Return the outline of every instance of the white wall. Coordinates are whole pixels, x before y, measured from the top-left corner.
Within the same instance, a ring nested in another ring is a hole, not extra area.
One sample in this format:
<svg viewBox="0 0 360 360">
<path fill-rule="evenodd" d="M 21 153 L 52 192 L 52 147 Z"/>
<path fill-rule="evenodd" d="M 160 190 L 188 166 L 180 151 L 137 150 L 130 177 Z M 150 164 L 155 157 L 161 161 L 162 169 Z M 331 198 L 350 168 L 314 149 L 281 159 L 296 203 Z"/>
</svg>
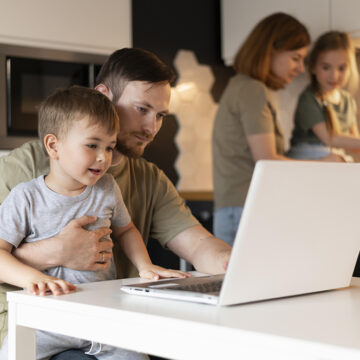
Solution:
<svg viewBox="0 0 360 360">
<path fill-rule="evenodd" d="M 299 19 L 308 29 L 310 34 L 313 39 L 322 33 L 330 29 L 330 0 L 253 0 L 249 1 L 237 0 L 221 0 L 222 32 L 222 57 L 227 65 L 231 65 L 237 51 L 255 25 L 266 16 L 276 12 L 285 12 Z"/>
</svg>

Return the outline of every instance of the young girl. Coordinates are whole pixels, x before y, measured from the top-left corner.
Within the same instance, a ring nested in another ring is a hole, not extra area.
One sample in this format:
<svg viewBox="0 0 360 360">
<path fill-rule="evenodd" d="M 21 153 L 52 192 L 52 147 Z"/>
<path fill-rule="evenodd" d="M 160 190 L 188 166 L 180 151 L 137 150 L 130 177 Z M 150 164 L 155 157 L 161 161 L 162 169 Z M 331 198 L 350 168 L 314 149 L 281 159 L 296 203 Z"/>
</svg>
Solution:
<svg viewBox="0 0 360 360">
<path fill-rule="evenodd" d="M 317 159 L 333 152 L 339 153 L 340 149 L 351 150 L 360 149 L 360 142 L 356 117 L 356 104 L 350 92 L 356 90 L 358 79 L 358 73 L 355 58 L 355 51 L 351 39 L 347 33 L 335 31 L 331 31 L 324 34 L 318 38 L 309 56 L 308 68 L 311 79 L 311 83 L 300 96 L 295 114 L 295 124 L 291 141 L 291 149 L 288 154 L 291 157 L 299 159 Z M 344 90 L 345 85 L 350 91 Z M 345 160 L 349 159 L 344 155 Z"/>
</svg>

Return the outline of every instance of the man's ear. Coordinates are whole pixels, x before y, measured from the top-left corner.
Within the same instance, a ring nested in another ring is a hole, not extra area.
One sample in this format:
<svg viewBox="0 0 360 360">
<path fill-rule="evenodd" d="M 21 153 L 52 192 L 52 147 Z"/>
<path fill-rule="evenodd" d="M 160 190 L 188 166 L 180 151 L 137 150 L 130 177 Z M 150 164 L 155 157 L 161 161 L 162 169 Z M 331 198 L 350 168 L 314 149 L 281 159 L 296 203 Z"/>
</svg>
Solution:
<svg viewBox="0 0 360 360">
<path fill-rule="evenodd" d="M 112 101 L 113 97 L 113 95 L 111 91 L 107 86 L 103 84 L 100 84 L 96 86 L 95 89 L 103 94 L 107 97 Z"/>
<path fill-rule="evenodd" d="M 57 160 L 58 158 L 58 138 L 53 134 L 46 134 L 44 138 L 44 145 L 47 152 L 50 158 Z"/>
</svg>

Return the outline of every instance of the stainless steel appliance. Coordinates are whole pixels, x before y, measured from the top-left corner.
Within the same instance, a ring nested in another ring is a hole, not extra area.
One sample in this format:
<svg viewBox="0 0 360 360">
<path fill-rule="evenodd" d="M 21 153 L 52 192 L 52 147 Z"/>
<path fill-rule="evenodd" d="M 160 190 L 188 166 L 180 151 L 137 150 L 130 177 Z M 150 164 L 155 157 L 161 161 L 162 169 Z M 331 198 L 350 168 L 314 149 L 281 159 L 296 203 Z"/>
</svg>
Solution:
<svg viewBox="0 0 360 360">
<path fill-rule="evenodd" d="M 28 141 L 37 137 L 37 108 L 40 102 L 56 88 L 78 85 L 93 87 L 96 75 L 107 56 L 100 55 L 29 47 L 6 45 L 0 44 L 0 149 L 12 149 Z"/>
</svg>

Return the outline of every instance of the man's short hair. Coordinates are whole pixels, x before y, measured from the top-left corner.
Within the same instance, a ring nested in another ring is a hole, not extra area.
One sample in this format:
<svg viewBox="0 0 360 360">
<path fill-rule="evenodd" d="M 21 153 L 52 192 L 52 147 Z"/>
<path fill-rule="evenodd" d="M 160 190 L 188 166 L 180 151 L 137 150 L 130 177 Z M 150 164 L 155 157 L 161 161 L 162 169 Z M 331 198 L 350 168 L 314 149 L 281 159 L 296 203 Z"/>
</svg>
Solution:
<svg viewBox="0 0 360 360">
<path fill-rule="evenodd" d="M 173 83 L 175 79 L 175 74 L 171 68 L 164 63 L 154 54 L 146 50 L 135 48 L 123 48 L 112 53 L 102 67 L 96 79 L 96 85 L 103 84 L 107 86 L 111 91 L 113 95 L 112 103 L 116 104 L 128 82 L 135 81 L 143 81 L 151 83 L 166 82 Z"/>
<path fill-rule="evenodd" d="M 109 134 L 112 134 L 119 131 L 119 119 L 115 108 L 111 101 L 103 94 L 96 90 L 79 86 L 74 86 L 64 89 L 58 89 L 41 103 L 39 109 L 39 117 L 38 126 L 39 136 L 42 141 L 47 134 L 53 134 L 59 138 L 64 137 L 75 121 L 80 120 L 87 116 L 89 121 L 89 125 L 100 125 L 105 127 Z"/>
</svg>

